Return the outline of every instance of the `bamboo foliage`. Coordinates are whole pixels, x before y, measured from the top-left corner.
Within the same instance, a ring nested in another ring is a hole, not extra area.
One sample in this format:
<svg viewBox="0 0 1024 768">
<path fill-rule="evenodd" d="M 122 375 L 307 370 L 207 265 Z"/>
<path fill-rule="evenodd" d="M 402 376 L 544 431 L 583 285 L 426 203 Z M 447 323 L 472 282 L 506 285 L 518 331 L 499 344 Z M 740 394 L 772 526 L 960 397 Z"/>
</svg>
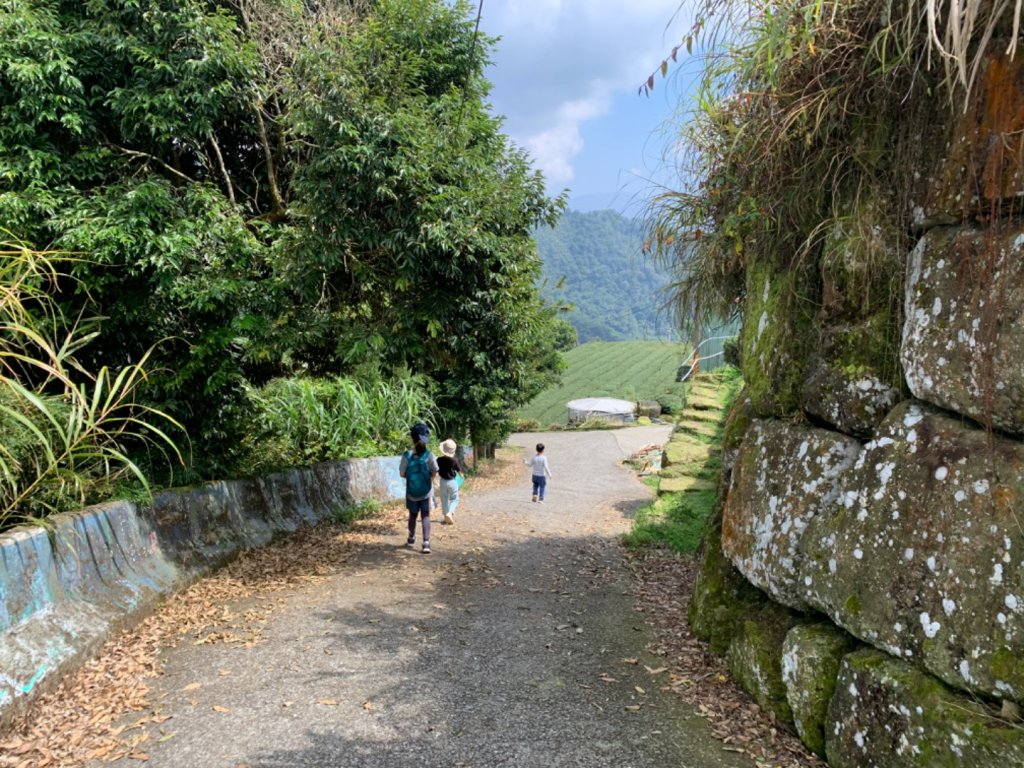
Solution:
<svg viewBox="0 0 1024 768">
<path fill-rule="evenodd" d="M 91 373 L 75 357 L 97 333 L 95 319 L 67 323 L 54 300 L 62 275 L 58 268 L 67 255 L 35 251 L 16 241 L 0 244 L 0 529 L 24 520 L 41 519 L 51 512 L 88 502 L 98 488 L 109 488 L 122 476 L 133 475 L 148 490 L 147 478 L 128 451 L 148 447 L 181 459 L 180 451 L 166 429 L 180 426 L 161 411 L 135 402 L 135 394 L 146 377 L 147 354 L 140 361 L 116 371 L 106 367 Z"/>
</svg>

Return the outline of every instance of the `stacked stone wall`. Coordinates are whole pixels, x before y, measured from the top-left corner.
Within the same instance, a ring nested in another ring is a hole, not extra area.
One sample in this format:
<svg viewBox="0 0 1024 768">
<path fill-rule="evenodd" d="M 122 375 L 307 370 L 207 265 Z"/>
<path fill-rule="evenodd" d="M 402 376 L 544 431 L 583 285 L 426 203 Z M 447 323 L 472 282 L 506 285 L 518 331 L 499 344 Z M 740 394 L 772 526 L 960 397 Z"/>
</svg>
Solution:
<svg viewBox="0 0 1024 768">
<path fill-rule="evenodd" d="M 985 62 L 968 109 L 951 111 L 941 142 L 921 153 L 930 160 L 906 178 L 915 229 L 910 237 L 893 229 L 889 191 L 852 214 L 859 232 L 875 233 L 868 241 L 839 227 L 822 249 L 814 286 L 791 286 L 802 277 L 755 263 L 748 272 L 742 351 L 747 390 L 725 463 L 731 473 L 720 517 L 711 528 L 691 613 L 692 626 L 728 657 L 735 676 L 758 702 L 792 725 L 808 747 L 836 766 L 1024 766 L 1024 724 L 1015 719 L 1024 691 L 1024 170 L 1024 66 L 996 43 Z M 821 296 L 816 314 L 788 298 L 795 294 Z M 865 276 L 856 269 L 867 262 L 891 266 Z"/>
</svg>

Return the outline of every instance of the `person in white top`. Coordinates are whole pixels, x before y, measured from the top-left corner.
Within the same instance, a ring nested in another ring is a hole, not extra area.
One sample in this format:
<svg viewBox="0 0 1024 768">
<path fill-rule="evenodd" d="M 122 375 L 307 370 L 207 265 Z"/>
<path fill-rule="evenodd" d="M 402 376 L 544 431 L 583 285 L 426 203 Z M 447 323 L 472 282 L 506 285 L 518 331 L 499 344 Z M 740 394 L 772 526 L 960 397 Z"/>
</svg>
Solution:
<svg viewBox="0 0 1024 768">
<path fill-rule="evenodd" d="M 544 501 L 547 479 L 552 477 L 549 467 L 547 457 L 543 454 L 545 447 L 543 443 L 536 444 L 536 454 L 526 463 L 531 467 L 533 488 L 532 501 L 543 503 Z"/>
</svg>

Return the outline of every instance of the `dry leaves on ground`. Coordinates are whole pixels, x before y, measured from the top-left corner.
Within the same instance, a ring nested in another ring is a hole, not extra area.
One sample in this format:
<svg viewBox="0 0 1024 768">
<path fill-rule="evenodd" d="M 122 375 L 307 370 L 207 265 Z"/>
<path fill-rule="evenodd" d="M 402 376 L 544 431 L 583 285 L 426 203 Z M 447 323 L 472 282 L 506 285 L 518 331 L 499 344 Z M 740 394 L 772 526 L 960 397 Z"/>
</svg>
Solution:
<svg viewBox="0 0 1024 768">
<path fill-rule="evenodd" d="M 467 481 L 466 492 L 487 491 L 509 486 L 518 481 L 528 483 L 528 469 L 522 464 L 522 450 L 517 447 L 504 447 L 497 449 L 495 459 L 481 461 L 473 467 L 475 473 Z"/>
<path fill-rule="evenodd" d="M 648 650 L 665 660 L 666 667 L 648 669 L 653 681 L 669 688 L 700 713 L 710 724 L 713 733 L 728 749 L 751 757 L 759 768 L 825 768 L 825 764 L 806 750 L 796 735 L 758 707 L 730 677 L 723 659 L 709 652 L 705 643 L 691 634 L 687 617 L 687 609 L 694 585 L 698 564 L 693 556 L 650 549 L 630 556 L 628 561 L 636 579 L 638 606 L 656 635 Z"/>
<path fill-rule="evenodd" d="M 146 680 L 159 674 L 158 650 L 184 641 L 199 644 L 224 643 L 247 647 L 260 641 L 263 624 L 284 598 L 279 592 L 322 581 L 343 566 L 362 541 L 375 538 L 381 529 L 398 531 L 392 522 L 398 515 L 386 513 L 377 518 L 360 521 L 348 527 L 327 526 L 302 530 L 293 536 L 260 550 L 245 552 L 225 568 L 171 597 L 151 616 L 106 644 L 98 656 L 64 681 L 57 690 L 42 697 L 0 737 L 0 768 L 74 768 L 90 760 L 145 759 L 138 746 L 145 737 L 143 726 L 160 720 L 158 715 L 142 716 L 126 727 L 122 719 L 128 713 L 145 711 L 150 705 Z M 229 606 L 244 600 L 248 607 L 237 612 Z"/>
<path fill-rule="evenodd" d="M 89 760 L 111 761 L 127 757 L 144 762 L 149 757 L 139 747 L 148 737 L 143 726 L 168 719 L 152 712 L 125 726 L 124 715 L 149 709 L 147 679 L 160 675 L 159 650 L 183 641 L 198 644 L 226 643 L 243 648 L 260 642 L 262 626 L 283 599 L 283 591 L 320 582 L 341 569 L 359 549 L 378 542 L 381 535 L 398 535 L 406 513 L 396 505 L 375 516 L 345 527 L 324 525 L 300 532 L 259 550 L 247 551 L 223 569 L 169 598 L 154 614 L 106 644 L 95 658 L 64 680 L 54 692 L 42 696 L 0 736 L 0 768 L 77 768 Z M 497 459 L 481 463 L 477 473 L 467 482 L 467 492 L 510 484 L 521 471 L 518 449 L 499 449 Z M 247 607 L 237 613 L 231 606 L 244 601 Z"/>
</svg>

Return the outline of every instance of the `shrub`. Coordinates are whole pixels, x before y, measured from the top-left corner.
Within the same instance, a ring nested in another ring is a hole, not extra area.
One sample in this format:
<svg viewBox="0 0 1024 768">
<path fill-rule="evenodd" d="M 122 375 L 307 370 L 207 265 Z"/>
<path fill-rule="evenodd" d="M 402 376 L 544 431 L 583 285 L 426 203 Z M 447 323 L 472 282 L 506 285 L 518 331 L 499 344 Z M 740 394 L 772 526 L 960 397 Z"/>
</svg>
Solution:
<svg viewBox="0 0 1024 768">
<path fill-rule="evenodd" d="M 682 398 L 674 394 L 663 394 L 656 398 L 662 409 L 662 413 L 672 415 L 677 413 L 684 409 L 684 404 Z"/>
<path fill-rule="evenodd" d="M 364 456 L 396 454 L 407 447 L 409 426 L 417 421 L 434 422 L 435 409 L 424 380 L 415 377 L 367 383 L 341 377 L 277 379 L 260 388 L 251 388 L 247 393 L 253 417 L 239 469 L 242 474 L 256 474 L 292 466 L 303 466 L 322 461 Z"/>
<path fill-rule="evenodd" d="M 515 431 L 520 432 L 532 432 L 541 431 L 541 425 L 539 419 L 529 418 L 524 418 L 517 421 L 515 427 Z"/>
</svg>

